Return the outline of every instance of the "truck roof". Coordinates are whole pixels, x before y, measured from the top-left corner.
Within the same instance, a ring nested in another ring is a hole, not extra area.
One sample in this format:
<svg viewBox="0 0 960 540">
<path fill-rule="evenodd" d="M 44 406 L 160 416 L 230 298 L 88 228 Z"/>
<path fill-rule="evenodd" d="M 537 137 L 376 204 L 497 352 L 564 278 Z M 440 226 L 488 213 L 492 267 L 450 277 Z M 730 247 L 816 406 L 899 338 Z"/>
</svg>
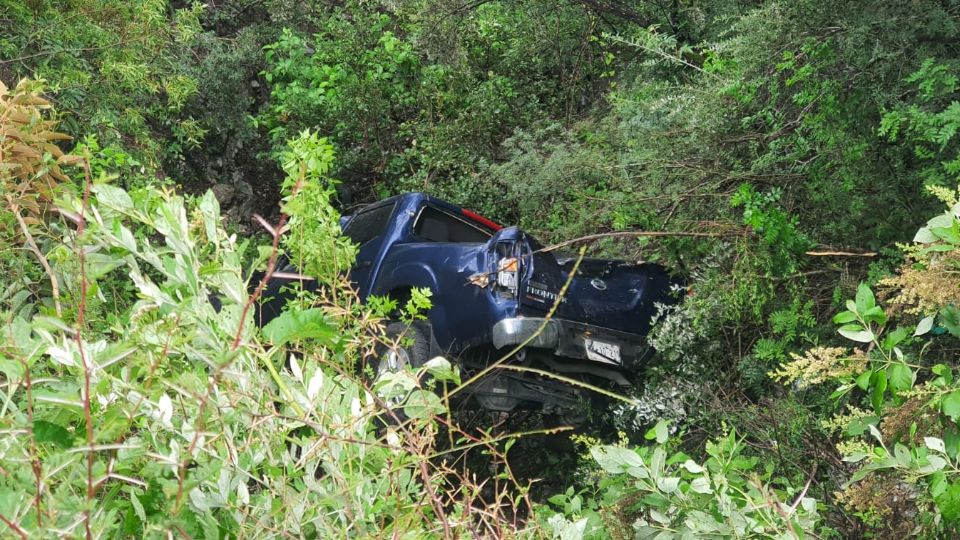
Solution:
<svg viewBox="0 0 960 540">
<path fill-rule="evenodd" d="M 396 202 L 401 201 L 412 203 L 419 205 L 422 202 L 427 202 L 432 205 L 456 214 L 460 214 L 482 225 L 495 231 L 503 228 L 503 226 L 468 209 L 453 204 L 438 198 L 419 192 L 407 192 L 379 201 L 362 206 L 348 216 L 347 219 L 351 218 L 358 213 L 377 208 Z"/>
</svg>

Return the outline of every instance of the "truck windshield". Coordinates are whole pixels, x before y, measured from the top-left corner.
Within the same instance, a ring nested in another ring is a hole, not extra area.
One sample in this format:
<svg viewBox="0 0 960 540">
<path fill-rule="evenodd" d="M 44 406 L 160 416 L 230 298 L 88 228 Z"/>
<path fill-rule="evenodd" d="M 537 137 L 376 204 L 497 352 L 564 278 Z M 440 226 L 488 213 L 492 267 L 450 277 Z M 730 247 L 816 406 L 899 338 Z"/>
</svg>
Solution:
<svg viewBox="0 0 960 540">
<path fill-rule="evenodd" d="M 491 233 L 475 225 L 427 205 L 422 210 L 414 227 L 414 234 L 424 240 L 435 242 L 472 243 L 483 243 L 489 240 Z"/>
</svg>

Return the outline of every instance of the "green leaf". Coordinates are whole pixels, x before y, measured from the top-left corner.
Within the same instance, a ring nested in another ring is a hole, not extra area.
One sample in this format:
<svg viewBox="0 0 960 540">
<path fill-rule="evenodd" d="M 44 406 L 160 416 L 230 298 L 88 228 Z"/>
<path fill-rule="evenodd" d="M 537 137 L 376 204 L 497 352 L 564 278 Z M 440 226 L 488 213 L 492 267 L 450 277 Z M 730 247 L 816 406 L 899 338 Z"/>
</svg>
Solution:
<svg viewBox="0 0 960 540">
<path fill-rule="evenodd" d="M 958 234 L 954 227 L 931 227 L 930 232 L 935 236 L 954 245 L 960 244 L 960 234 Z"/>
<path fill-rule="evenodd" d="M 887 370 L 890 386 L 896 391 L 902 391 L 910 389 L 913 386 L 914 376 L 913 372 L 909 366 L 900 363 L 890 365 Z"/>
<path fill-rule="evenodd" d="M 626 472 L 631 469 L 635 468 L 642 469 L 646 468 L 642 458 L 633 450 L 616 446 L 604 446 L 591 447 L 591 454 L 600 467 L 609 473 L 617 474 Z"/>
<path fill-rule="evenodd" d="M 951 368 L 943 364 L 936 364 L 931 369 L 932 372 L 938 376 L 933 382 L 939 386 L 947 386 L 953 384 L 953 372 Z"/>
<path fill-rule="evenodd" d="M 658 493 L 650 493 L 642 498 L 641 501 L 644 505 L 651 506 L 657 508 L 668 508 L 672 505 L 671 500 Z"/>
<path fill-rule="evenodd" d="M 445 408 L 439 397 L 431 391 L 419 389 L 412 391 L 403 407 L 404 413 L 409 417 L 415 419 L 422 419 L 431 417 L 445 412 Z"/>
<path fill-rule="evenodd" d="M 844 432 L 850 436 L 858 436 L 867 432 L 870 426 L 876 425 L 879 421 L 879 417 L 871 415 L 865 417 L 852 419 Z"/>
<path fill-rule="evenodd" d="M 924 444 L 928 449 L 943 453 L 946 453 L 945 444 L 943 440 L 935 437 L 924 437 Z"/>
<path fill-rule="evenodd" d="M 930 219 L 927 223 L 927 227 L 931 228 L 947 228 L 953 225 L 954 218 L 952 214 L 948 212 L 946 212 Z"/>
<path fill-rule="evenodd" d="M 869 388 L 870 381 L 872 376 L 874 372 L 869 370 L 861 374 L 856 378 L 856 383 L 859 388 L 864 391 Z"/>
<path fill-rule="evenodd" d="M 200 203 L 198 207 L 203 217 L 205 235 L 208 242 L 217 242 L 217 230 L 220 225 L 220 211 L 219 202 L 216 198 L 212 190 L 208 190 L 201 199 Z"/>
<path fill-rule="evenodd" d="M 880 411 L 883 402 L 883 398 L 887 385 L 887 376 L 886 371 L 879 370 L 874 373 L 871 382 L 873 386 L 873 389 L 871 393 L 871 402 L 875 411 Z"/>
<path fill-rule="evenodd" d="M 0 371 L 8 380 L 12 379 L 16 380 L 20 378 L 26 373 L 22 362 L 4 356 L 0 356 Z"/>
<path fill-rule="evenodd" d="M 923 227 L 918 230 L 913 239 L 913 242 L 926 244 L 929 243 L 936 242 L 938 238 L 931 232 L 930 228 L 926 227 Z"/>
<path fill-rule="evenodd" d="M 945 492 L 948 485 L 946 481 L 945 473 L 942 471 L 938 471 L 930 477 L 928 484 L 931 497 L 935 498 L 935 499 Z"/>
<path fill-rule="evenodd" d="M 663 477 L 657 479 L 657 486 L 659 490 L 667 494 L 675 492 L 679 488 L 680 478 L 678 477 Z"/>
<path fill-rule="evenodd" d="M 942 491 L 941 495 L 934 499 L 945 522 L 952 525 L 960 520 L 960 483 L 952 483 Z"/>
<path fill-rule="evenodd" d="M 905 468 L 909 467 L 913 460 L 911 452 L 907 447 L 900 443 L 896 443 L 894 447 L 894 458 L 897 464 L 898 465 Z"/>
<path fill-rule="evenodd" d="M 960 310 L 954 306 L 945 306 L 939 313 L 940 317 L 939 320 L 941 325 L 953 336 L 960 338 Z"/>
<path fill-rule="evenodd" d="M 952 459 L 956 459 L 959 454 L 960 456 L 960 431 L 958 431 L 956 427 L 951 425 L 944 429 L 943 438 L 947 455 Z"/>
<path fill-rule="evenodd" d="M 866 311 L 863 315 L 864 321 L 868 323 L 872 322 L 882 326 L 886 324 L 886 315 L 881 307 L 875 306 Z"/>
<path fill-rule="evenodd" d="M 864 329 L 861 325 L 857 324 L 857 325 L 852 324 L 838 329 L 838 333 L 848 339 L 863 343 L 869 343 L 874 339 L 874 335 L 872 331 Z"/>
<path fill-rule="evenodd" d="M 705 494 L 711 493 L 712 489 L 708 480 L 704 477 L 699 477 L 692 480 L 690 484 L 690 489 L 696 493 Z"/>
<path fill-rule="evenodd" d="M 856 386 L 853 384 L 845 384 L 838 387 L 834 390 L 829 397 L 830 400 L 835 400 L 847 394 L 851 390 Z"/>
<path fill-rule="evenodd" d="M 922 254 L 935 253 L 946 252 L 955 250 L 957 246 L 950 244 L 936 244 L 923 249 L 921 252 Z"/>
<path fill-rule="evenodd" d="M 108 184 L 96 184 L 92 188 L 97 197 L 97 201 L 101 204 L 109 207 L 120 212 L 124 212 L 133 208 L 133 201 L 124 189 Z"/>
<path fill-rule="evenodd" d="M 941 411 L 955 421 L 960 417 L 960 390 L 955 390 L 941 399 Z"/>
<path fill-rule="evenodd" d="M 928 316 L 921 320 L 918 324 L 913 334 L 915 336 L 920 336 L 925 334 L 929 332 L 932 328 L 934 322 L 935 316 Z"/>
<path fill-rule="evenodd" d="M 274 345 L 278 347 L 290 342 L 311 339 L 316 339 L 327 345 L 332 345 L 337 334 L 335 330 L 326 320 L 325 314 L 321 308 L 311 308 L 304 310 L 294 310 L 286 311 L 266 325 L 262 330 L 264 337 Z"/>
<path fill-rule="evenodd" d="M 869 286 L 864 283 L 860 283 L 856 295 L 856 302 L 857 312 L 863 316 L 875 306 L 875 298 L 873 293 Z"/>
<path fill-rule="evenodd" d="M 459 384 L 460 380 L 459 373 L 447 359 L 438 355 L 425 363 L 423 367 L 434 379 L 442 381 L 450 381 Z"/>
<path fill-rule="evenodd" d="M 88 253 L 85 258 L 85 267 L 87 280 L 95 280 L 100 278 L 111 271 L 123 265 L 123 260 L 106 253 Z"/>
<path fill-rule="evenodd" d="M 51 443 L 61 448 L 66 449 L 72 447 L 72 437 L 69 431 L 62 426 L 49 422 L 41 420 L 36 420 L 33 424 L 33 431 L 34 437 L 37 443 Z"/>
<path fill-rule="evenodd" d="M 658 444 L 662 444 L 668 440 L 669 436 L 669 421 L 663 420 L 659 420 L 655 426 L 646 432 L 645 439 L 649 440 L 653 440 L 655 439 Z"/>
<path fill-rule="evenodd" d="M 871 455 L 864 452 L 854 452 L 849 455 L 844 456 L 842 459 L 843 462 L 852 463 L 857 463 L 865 459 Z"/>
<path fill-rule="evenodd" d="M 844 311 L 835 315 L 832 320 L 834 324 L 846 324 L 851 323 L 857 321 L 857 316 L 855 312 L 849 311 Z"/>
<path fill-rule="evenodd" d="M 905 328 L 899 327 L 894 330 L 886 334 L 886 335 L 883 341 L 883 349 L 886 351 L 890 351 L 909 336 L 909 331 Z"/>
</svg>

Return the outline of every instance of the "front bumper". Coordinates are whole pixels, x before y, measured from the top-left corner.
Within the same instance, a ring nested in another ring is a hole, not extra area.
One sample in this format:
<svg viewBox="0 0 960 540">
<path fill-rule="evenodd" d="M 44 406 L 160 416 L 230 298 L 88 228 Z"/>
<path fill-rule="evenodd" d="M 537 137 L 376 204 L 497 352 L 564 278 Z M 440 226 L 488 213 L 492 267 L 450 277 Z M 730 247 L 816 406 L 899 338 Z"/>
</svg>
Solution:
<svg viewBox="0 0 960 540">
<path fill-rule="evenodd" d="M 492 341 L 495 348 L 513 347 L 523 344 L 528 347 L 552 350 L 557 356 L 567 359 L 581 360 L 603 366 L 629 370 L 637 369 L 650 353 L 650 348 L 642 337 L 637 335 L 562 319 L 549 319 L 538 317 L 518 317 L 504 319 L 496 323 L 492 330 Z M 597 360 L 597 355 L 589 356 L 587 352 L 587 340 L 597 341 L 618 346 L 620 353 L 620 361 L 605 360 Z"/>
</svg>

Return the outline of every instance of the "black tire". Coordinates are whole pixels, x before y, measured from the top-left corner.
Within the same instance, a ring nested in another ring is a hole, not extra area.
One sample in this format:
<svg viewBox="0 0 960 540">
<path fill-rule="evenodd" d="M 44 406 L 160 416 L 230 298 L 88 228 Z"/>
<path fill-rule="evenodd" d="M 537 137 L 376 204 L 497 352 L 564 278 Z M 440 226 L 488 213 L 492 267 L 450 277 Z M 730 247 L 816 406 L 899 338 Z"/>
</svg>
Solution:
<svg viewBox="0 0 960 540">
<path fill-rule="evenodd" d="M 388 324 L 385 333 L 385 339 L 377 345 L 374 356 L 369 364 L 369 379 L 371 386 L 375 385 L 383 373 L 392 370 L 399 370 L 408 365 L 412 368 L 416 369 L 426 364 L 430 358 L 432 331 L 429 322 L 419 321 L 408 323 L 396 321 Z M 402 411 L 399 407 L 386 416 L 395 416 L 401 421 L 405 419 Z M 385 403 L 390 409 L 404 400 L 399 400 Z M 387 423 L 391 423 L 389 419 L 385 419 Z"/>
<path fill-rule="evenodd" d="M 429 322 L 419 321 L 408 323 L 396 321 L 388 324 L 385 333 L 385 342 L 377 346 L 372 364 L 375 376 L 381 372 L 381 362 L 392 352 L 401 353 L 403 358 L 399 359 L 407 363 L 415 369 L 424 365 L 430 358 L 432 333 Z M 393 369 L 399 369 L 403 364 L 393 366 Z M 396 347 L 392 347 L 392 343 L 396 343 Z M 385 370 L 389 366 L 384 366 Z"/>
</svg>

